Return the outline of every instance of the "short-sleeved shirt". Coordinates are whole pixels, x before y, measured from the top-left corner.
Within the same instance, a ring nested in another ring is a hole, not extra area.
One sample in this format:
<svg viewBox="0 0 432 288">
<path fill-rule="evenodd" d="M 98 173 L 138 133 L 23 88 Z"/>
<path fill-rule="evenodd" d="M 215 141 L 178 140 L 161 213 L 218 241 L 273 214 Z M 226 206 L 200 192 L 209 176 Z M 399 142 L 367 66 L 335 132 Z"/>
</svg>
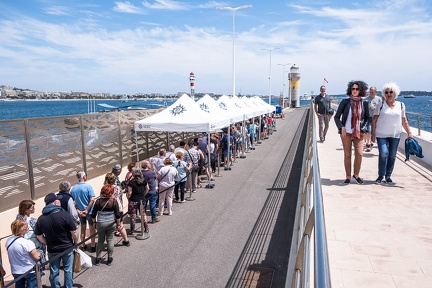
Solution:
<svg viewBox="0 0 432 288">
<path fill-rule="evenodd" d="M 7 250 L 8 255 L 11 266 L 12 274 L 23 274 L 32 268 L 37 263 L 30 257 L 29 253 L 33 250 L 36 249 L 35 244 L 31 241 L 22 237 L 18 236 L 11 236 L 6 240 L 5 246 L 8 247 Z"/>
<path fill-rule="evenodd" d="M 316 96 L 314 100 L 314 103 L 317 104 L 317 110 L 319 114 L 327 115 L 330 107 L 330 98 L 326 93 L 326 95 L 324 98 L 321 94 L 317 96 Z"/>
<path fill-rule="evenodd" d="M 85 182 L 79 182 L 71 189 L 70 193 L 74 199 L 78 210 L 82 211 L 86 209 L 90 203 L 90 199 L 95 197 L 94 188 L 93 190 L 92 186 Z M 88 213 L 89 215 L 92 211 L 92 207 Z"/>
<path fill-rule="evenodd" d="M 377 106 L 381 106 L 381 103 L 382 101 L 380 97 L 376 96 L 373 98 L 372 99 L 369 95 L 368 97 L 366 97 L 363 99 L 369 103 L 369 111 L 370 118 L 372 118 L 374 114 L 374 112 Z"/>
<path fill-rule="evenodd" d="M 177 182 L 183 182 L 187 181 L 187 173 L 185 169 L 188 165 L 185 161 L 181 161 L 177 160 L 173 162 L 172 166 L 176 168 L 178 173 L 178 177 L 174 180 Z"/>
<path fill-rule="evenodd" d="M 162 167 L 164 167 L 164 161 L 165 157 L 154 157 L 150 158 L 150 161 L 153 165 L 156 172 L 159 172 Z"/>
<path fill-rule="evenodd" d="M 160 171 L 161 178 L 160 178 L 159 182 L 159 186 L 166 188 L 173 186 L 174 186 L 175 182 L 175 178 L 176 179 L 178 174 L 176 169 L 174 167 L 170 166 L 164 166 Z"/>
<path fill-rule="evenodd" d="M 400 138 L 402 131 L 402 121 L 401 119 L 406 117 L 405 110 L 405 105 L 397 100 L 393 109 L 388 106 L 386 102 L 382 102 L 382 110 L 380 105 L 375 110 L 374 115 L 379 115 L 376 125 L 375 136 L 378 138 L 385 138 L 389 137 L 396 138 Z"/>
<path fill-rule="evenodd" d="M 198 164 L 200 158 L 199 153 L 195 148 L 190 148 L 186 153 L 184 157 L 184 161 L 188 163 L 197 164 Z"/>
<path fill-rule="evenodd" d="M 145 179 L 149 186 L 149 192 L 156 191 L 156 176 L 157 178 L 156 172 L 155 172 L 151 170 L 143 170 L 142 173 Z"/>
<path fill-rule="evenodd" d="M 137 181 L 135 179 L 131 180 L 128 184 L 128 186 L 132 188 L 132 193 L 130 198 L 129 199 L 130 201 L 137 202 L 145 200 L 145 194 L 147 187 L 147 183 L 145 179 L 145 177 L 143 183 L 137 183 Z"/>
</svg>

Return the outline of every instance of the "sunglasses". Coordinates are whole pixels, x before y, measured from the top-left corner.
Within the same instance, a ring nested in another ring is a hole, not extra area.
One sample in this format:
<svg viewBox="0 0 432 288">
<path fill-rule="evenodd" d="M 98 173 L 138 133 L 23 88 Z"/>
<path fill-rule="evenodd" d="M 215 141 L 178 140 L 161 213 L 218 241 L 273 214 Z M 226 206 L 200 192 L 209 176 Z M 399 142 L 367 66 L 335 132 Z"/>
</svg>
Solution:
<svg viewBox="0 0 432 288">
<path fill-rule="evenodd" d="M 351 90 L 354 90 L 352 91 L 356 90 L 357 91 L 361 89 L 357 88 L 351 88 Z"/>
<path fill-rule="evenodd" d="M 393 91 L 385 91 L 385 94 L 393 94 Z"/>
</svg>

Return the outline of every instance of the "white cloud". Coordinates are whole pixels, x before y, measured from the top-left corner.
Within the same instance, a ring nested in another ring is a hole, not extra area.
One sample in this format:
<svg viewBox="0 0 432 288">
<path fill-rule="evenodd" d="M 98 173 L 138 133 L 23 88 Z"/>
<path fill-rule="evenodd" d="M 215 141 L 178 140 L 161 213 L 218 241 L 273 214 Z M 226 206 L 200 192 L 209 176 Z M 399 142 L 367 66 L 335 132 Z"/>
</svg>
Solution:
<svg viewBox="0 0 432 288">
<path fill-rule="evenodd" d="M 112 9 L 117 12 L 128 13 L 139 14 L 143 14 L 144 12 L 143 10 L 130 3 L 129 1 L 124 1 L 126 2 L 115 2 L 115 7 Z"/>
<path fill-rule="evenodd" d="M 163 21 L 156 23 L 160 18 L 145 17 L 146 23 L 136 17 L 134 26 L 110 25 L 104 21 L 114 17 L 101 9 L 99 14 L 78 18 L 75 23 L 61 23 L 30 18 L 26 16 L 0 20 L 0 66 L 8 68 L 0 70 L 0 79 L 6 79 L 8 85 L 44 90 L 77 90 L 93 92 L 150 92 L 174 93 L 189 90 L 188 74 L 193 71 L 196 75 L 196 92 L 232 93 L 232 40 L 230 15 L 207 14 L 199 24 L 187 24 Z M 272 53 L 272 92 L 277 96 L 282 89 L 283 68 L 277 64 L 291 63 L 300 67 L 302 92 L 317 91 L 325 76 L 329 81 L 327 87 L 330 94 L 344 93 L 347 82 L 354 79 L 360 79 L 378 87 L 391 80 L 396 81 L 403 90 L 432 90 L 429 78 L 432 61 L 432 23 L 423 7 L 412 8 L 413 3 L 399 1 L 397 8 L 377 7 L 345 8 L 290 6 L 291 16 L 277 18 L 276 13 L 270 18 L 261 18 L 261 13 L 249 8 L 236 19 L 236 92 L 267 95 L 268 89 L 269 54 L 260 48 L 280 47 Z M 116 2 L 117 7 L 130 7 L 136 7 L 127 2 Z M 147 5 L 167 5 L 166 0 Z M 127 15 L 128 24 L 135 15 Z M 208 2 L 209 7 L 216 2 Z M 212 20 L 209 15 L 216 15 Z"/>
<path fill-rule="evenodd" d="M 143 1 L 142 4 L 145 7 L 150 9 L 169 10 L 188 10 L 190 9 L 189 5 L 182 3 L 178 1 L 166 0 L 157 0 L 152 4 L 146 1 Z"/>
<path fill-rule="evenodd" d="M 68 7 L 64 6 L 52 6 L 50 7 L 44 8 L 43 11 L 48 14 L 52 15 L 61 16 L 69 15 L 68 11 L 69 9 Z"/>
</svg>

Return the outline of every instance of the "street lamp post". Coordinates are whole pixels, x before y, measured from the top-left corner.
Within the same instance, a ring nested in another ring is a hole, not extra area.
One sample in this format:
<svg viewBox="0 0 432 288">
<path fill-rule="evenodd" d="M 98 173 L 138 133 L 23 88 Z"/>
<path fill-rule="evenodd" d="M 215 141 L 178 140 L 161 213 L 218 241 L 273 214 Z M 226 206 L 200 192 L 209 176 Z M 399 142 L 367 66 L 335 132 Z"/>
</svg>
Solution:
<svg viewBox="0 0 432 288">
<path fill-rule="evenodd" d="M 285 85 L 285 66 L 289 65 L 292 63 L 289 63 L 285 64 L 279 64 L 277 65 L 283 66 L 283 84 L 282 99 L 282 109 L 286 107 L 284 105 L 284 101 L 285 95 L 284 97 Z"/>
<path fill-rule="evenodd" d="M 269 64 L 270 62 L 269 67 L 269 77 L 268 75 L 269 83 L 269 103 L 271 106 L 271 52 L 277 49 L 281 49 L 279 48 L 263 48 L 260 50 L 264 50 L 269 51 L 270 58 L 268 59 L 270 59 Z"/>
<path fill-rule="evenodd" d="M 251 5 L 244 5 L 233 8 L 231 7 L 216 7 L 216 9 L 223 10 L 227 10 L 232 12 L 232 23 L 233 31 L 232 29 L 233 47 L 232 51 L 233 55 L 232 72 L 232 96 L 236 95 L 235 94 L 236 74 L 235 63 L 236 65 L 235 56 L 235 12 L 241 9 L 250 8 L 253 6 Z"/>
<path fill-rule="evenodd" d="M 236 88 L 235 86 L 236 82 L 236 70 L 235 63 L 236 65 L 235 56 L 235 12 L 241 9 L 250 8 L 253 6 L 251 5 L 243 5 L 234 8 L 230 7 L 216 7 L 217 9 L 222 10 L 227 10 L 232 12 L 232 23 L 233 31 L 232 29 L 233 46 L 232 51 L 233 55 L 232 72 L 232 96 L 236 95 L 235 94 Z M 227 139 L 228 155 L 227 160 L 228 158 L 228 163 L 224 163 L 226 167 L 225 166 L 224 170 L 231 170 L 231 167 L 229 167 L 230 145 L 230 127 L 228 127 Z"/>
</svg>

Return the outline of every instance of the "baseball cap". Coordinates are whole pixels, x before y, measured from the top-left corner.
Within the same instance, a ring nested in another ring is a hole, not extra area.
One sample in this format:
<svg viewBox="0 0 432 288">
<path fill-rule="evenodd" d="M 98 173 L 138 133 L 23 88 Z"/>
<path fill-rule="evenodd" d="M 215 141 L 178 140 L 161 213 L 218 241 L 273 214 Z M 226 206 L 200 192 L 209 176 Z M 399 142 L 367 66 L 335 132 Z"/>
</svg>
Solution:
<svg viewBox="0 0 432 288">
<path fill-rule="evenodd" d="M 55 193 L 52 193 L 48 194 L 44 199 L 44 203 L 45 201 L 46 205 L 50 204 L 57 200 L 61 199 L 63 197 L 60 195 L 56 195 Z"/>
</svg>

